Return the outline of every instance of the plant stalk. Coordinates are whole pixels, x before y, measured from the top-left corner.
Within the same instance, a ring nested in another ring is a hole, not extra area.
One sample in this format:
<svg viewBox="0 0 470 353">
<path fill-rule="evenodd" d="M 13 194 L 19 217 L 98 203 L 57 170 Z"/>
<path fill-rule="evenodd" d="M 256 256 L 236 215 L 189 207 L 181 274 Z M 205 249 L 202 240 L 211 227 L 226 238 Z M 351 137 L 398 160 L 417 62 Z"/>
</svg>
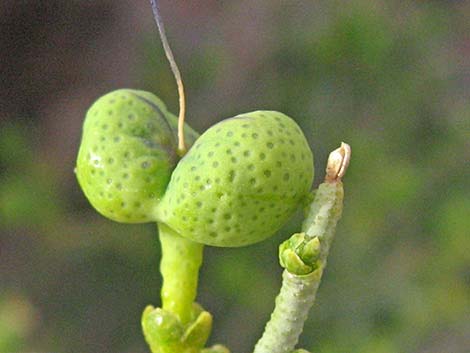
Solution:
<svg viewBox="0 0 470 353">
<path fill-rule="evenodd" d="M 195 300 L 197 292 L 198 278 L 199 269 L 202 263 L 203 249 L 204 245 L 186 239 L 182 237 L 166 225 L 162 224 L 158 224 L 160 238 L 162 249 L 162 255 L 160 269 L 163 279 L 163 283 L 161 292 L 162 304 L 162 308 L 177 315 L 182 324 L 184 325 L 190 322 L 193 312 L 193 304 Z"/>
<path fill-rule="evenodd" d="M 314 302 L 319 285 L 325 268 L 330 247 L 333 240 L 337 223 L 341 217 L 344 193 L 342 179 L 349 164 L 351 153 L 349 145 L 342 143 L 341 147 L 331 153 L 327 165 L 325 182 L 320 185 L 311 204 L 306 218 L 302 226 L 302 233 L 293 235 L 290 239 L 280 246 L 280 255 L 281 263 L 285 269 L 281 289 L 276 301 L 274 310 L 262 336 L 255 347 L 254 353 L 292 353 L 302 331 L 309 310 Z M 305 273 L 305 268 L 311 269 L 311 273 Z M 316 246 L 315 251 L 311 250 Z"/>
</svg>

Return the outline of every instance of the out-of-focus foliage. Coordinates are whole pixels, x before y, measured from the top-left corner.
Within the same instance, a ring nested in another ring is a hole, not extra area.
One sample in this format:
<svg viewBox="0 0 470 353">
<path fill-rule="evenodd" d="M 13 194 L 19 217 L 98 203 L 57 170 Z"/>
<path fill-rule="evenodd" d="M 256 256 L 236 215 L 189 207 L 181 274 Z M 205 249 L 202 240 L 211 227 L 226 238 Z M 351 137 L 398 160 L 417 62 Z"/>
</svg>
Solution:
<svg viewBox="0 0 470 353">
<path fill-rule="evenodd" d="M 358 1 L 292 2 L 252 1 L 232 2 L 200 1 L 162 2 L 169 35 L 186 82 L 189 124 L 201 131 L 222 118 L 256 109 L 277 109 L 295 118 L 304 130 L 315 153 L 317 183 L 321 180 L 328 152 L 346 140 L 353 148 L 353 159 L 345 181 L 345 209 L 318 297 L 300 344 L 317 353 L 466 352 L 470 336 L 470 198 L 469 169 L 470 113 L 468 88 L 468 2 L 415 2 L 362 0 Z M 132 3 L 140 12 L 125 11 L 127 2 L 98 1 L 100 8 L 109 18 L 100 28 L 98 18 L 86 17 L 86 8 L 74 2 L 43 1 L 41 17 L 20 17 L 36 25 L 44 37 L 48 27 L 59 32 L 51 37 L 64 47 L 49 47 L 40 35 L 10 43 L 0 54 L 9 58 L 4 77 L 15 90 L 0 90 L 0 247 L 0 351 L 115 352 L 147 352 L 139 326 L 141 312 L 147 304 L 159 305 L 158 244 L 155 225 L 121 225 L 104 219 L 90 208 L 72 175 L 82 119 L 94 96 L 125 86 L 152 90 L 176 111 L 176 89 L 156 36 L 147 2 Z M 253 346 L 269 316 L 281 280 L 276 246 L 299 228 L 299 215 L 275 237 L 260 244 L 238 249 L 208 248 L 201 278 L 199 301 L 215 315 L 213 341 L 225 343 L 236 352 L 247 352 Z M 59 86 L 41 80 L 14 62 L 27 63 L 19 54 L 23 45 L 29 56 L 37 50 L 40 69 L 75 76 Z M 106 70 L 101 55 L 106 55 L 105 45 L 135 58 L 121 61 L 119 54 L 112 57 L 109 84 L 86 72 L 97 61 L 96 75 Z M 75 25 L 85 54 L 72 61 L 70 43 L 74 33 L 62 36 L 53 18 Z M 16 69 L 19 82 L 28 84 L 27 97 L 13 97 L 24 105 L 13 110 L 7 103 L 8 92 L 22 92 L 13 82 Z M 3 22 L 0 46 L 18 34 L 19 23 L 12 20 L 9 28 Z M 145 34 L 135 26 L 146 16 Z M 80 33 L 80 21 L 94 25 Z M 6 2 L 6 8 L 23 9 L 15 2 Z M 47 98 L 37 99 L 43 87 L 47 87 Z M 116 34 L 134 32 L 137 40 Z M 120 67 L 130 66 L 122 79 Z M 52 69 L 44 52 L 52 54 Z M 100 87 L 92 92 L 85 87 Z M 13 18 L 17 12 L 6 13 Z"/>
</svg>

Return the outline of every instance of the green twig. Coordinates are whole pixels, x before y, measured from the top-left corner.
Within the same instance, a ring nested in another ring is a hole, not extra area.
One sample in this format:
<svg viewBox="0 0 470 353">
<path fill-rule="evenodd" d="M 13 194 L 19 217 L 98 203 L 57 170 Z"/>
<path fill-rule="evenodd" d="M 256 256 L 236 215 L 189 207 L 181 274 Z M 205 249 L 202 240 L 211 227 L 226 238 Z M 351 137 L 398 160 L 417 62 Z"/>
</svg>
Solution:
<svg viewBox="0 0 470 353">
<path fill-rule="evenodd" d="M 204 245 L 181 237 L 170 228 L 162 224 L 159 224 L 159 234 L 162 247 L 162 256 L 160 268 L 163 278 L 163 282 L 161 294 L 162 300 L 162 308 L 177 315 L 182 324 L 186 324 L 190 321 L 197 292 L 198 274 L 202 261 L 203 249 Z"/>
<path fill-rule="evenodd" d="M 301 333 L 310 308 L 313 304 L 326 264 L 330 246 L 334 236 L 336 225 L 341 216 L 343 201 L 343 186 L 341 179 L 344 175 L 350 160 L 350 147 L 343 143 L 340 148 L 331 153 L 328 162 L 325 182 L 319 186 L 302 227 L 302 233 L 295 234 L 280 246 L 280 258 L 281 264 L 285 269 L 280 293 L 276 299 L 275 308 L 261 338 L 255 346 L 254 353 L 289 353 L 293 351 Z"/>
</svg>

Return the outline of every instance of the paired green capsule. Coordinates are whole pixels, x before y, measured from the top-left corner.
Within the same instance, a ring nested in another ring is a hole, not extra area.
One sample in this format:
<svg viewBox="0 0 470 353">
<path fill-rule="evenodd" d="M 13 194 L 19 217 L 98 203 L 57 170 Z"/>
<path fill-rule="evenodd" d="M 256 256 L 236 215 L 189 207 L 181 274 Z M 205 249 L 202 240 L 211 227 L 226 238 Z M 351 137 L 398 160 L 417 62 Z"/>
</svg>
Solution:
<svg viewBox="0 0 470 353">
<path fill-rule="evenodd" d="M 177 153 L 177 118 L 167 110 L 163 102 L 151 93 L 127 89 L 122 89 L 110 93 L 98 99 L 89 110 L 86 117 L 76 170 L 78 180 L 88 200 L 103 215 L 118 222 L 135 223 L 155 221 L 166 225 L 183 237 L 196 242 L 216 246 L 241 246 L 258 242 L 274 234 L 288 219 L 310 190 L 313 178 L 313 156 L 305 137 L 296 123 L 286 115 L 273 111 L 255 111 L 224 120 L 210 128 L 200 136 L 186 124 L 184 131 L 186 144 L 191 147 L 181 160 Z"/>
</svg>

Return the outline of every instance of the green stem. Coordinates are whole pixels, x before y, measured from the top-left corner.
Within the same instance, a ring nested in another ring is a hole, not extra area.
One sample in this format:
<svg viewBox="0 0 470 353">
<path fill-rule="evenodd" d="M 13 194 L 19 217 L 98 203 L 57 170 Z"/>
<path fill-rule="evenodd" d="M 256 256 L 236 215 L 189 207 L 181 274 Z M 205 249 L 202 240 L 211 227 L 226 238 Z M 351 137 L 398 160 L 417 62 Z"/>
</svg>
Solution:
<svg viewBox="0 0 470 353">
<path fill-rule="evenodd" d="M 307 216 L 302 226 L 302 231 L 306 233 L 307 237 L 312 238 L 317 237 L 321 242 L 319 259 L 320 263 L 325 267 L 330 247 L 334 237 L 337 223 L 341 217 L 343 205 L 344 190 L 342 181 L 339 181 L 322 183 L 317 190 L 314 201 L 311 206 Z"/>
<path fill-rule="evenodd" d="M 313 304 L 324 270 L 330 246 L 334 236 L 336 225 L 341 215 L 343 196 L 343 186 L 341 181 L 329 181 L 320 185 L 302 228 L 304 233 L 300 234 L 305 239 L 299 244 L 299 234 L 294 235 L 296 241 L 288 241 L 280 247 L 281 263 L 283 257 L 282 252 L 286 250 L 291 256 L 297 256 L 295 261 L 286 261 L 286 269 L 283 274 L 283 280 L 280 292 L 276 299 L 275 308 L 261 338 L 255 346 L 254 353 L 288 353 L 293 351 L 300 335 L 309 310 Z M 319 247 L 319 252 L 314 258 L 305 256 L 305 250 L 315 237 Z M 312 272 L 305 274 L 299 274 L 307 267 L 312 268 Z"/>
<path fill-rule="evenodd" d="M 254 353 L 287 353 L 292 351 L 297 343 L 309 310 L 314 301 L 316 292 L 320 282 L 321 274 L 318 270 L 306 276 L 296 276 L 285 270 L 283 273 L 283 280 L 281 289 L 275 303 L 275 307 L 270 320 L 267 324 L 263 335 L 256 345 Z"/>
<path fill-rule="evenodd" d="M 192 318 L 193 312 L 193 304 L 196 298 L 198 279 L 198 273 L 202 262 L 203 248 L 204 245 L 186 239 L 182 237 L 166 225 L 162 224 L 158 224 L 160 238 L 162 249 L 162 255 L 160 269 L 163 278 L 163 282 L 161 294 L 163 309 L 176 314 L 183 325 L 189 323 Z"/>
</svg>

